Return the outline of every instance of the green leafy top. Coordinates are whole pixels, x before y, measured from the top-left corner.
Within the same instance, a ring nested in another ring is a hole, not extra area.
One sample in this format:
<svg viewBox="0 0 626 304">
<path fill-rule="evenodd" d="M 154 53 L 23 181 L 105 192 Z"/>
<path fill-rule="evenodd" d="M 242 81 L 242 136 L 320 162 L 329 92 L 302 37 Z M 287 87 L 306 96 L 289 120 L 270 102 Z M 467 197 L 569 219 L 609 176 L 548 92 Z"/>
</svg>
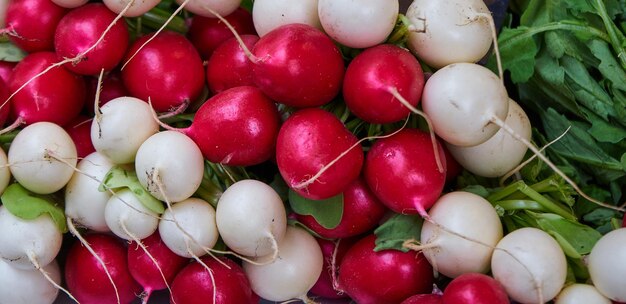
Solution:
<svg viewBox="0 0 626 304">
<path fill-rule="evenodd" d="M 19 184 L 15 183 L 6 188 L 1 197 L 2 203 L 8 211 L 17 217 L 27 220 L 32 220 L 44 215 L 49 215 L 61 233 L 67 232 L 66 220 L 64 210 L 57 204 L 53 200 L 51 196 L 47 195 L 40 195 L 29 191 Z"/>
<path fill-rule="evenodd" d="M 143 187 L 139 181 L 134 171 L 125 169 L 119 166 L 115 166 L 109 170 L 105 176 L 99 188 L 101 192 L 122 188 L 127 188 L 133 192 L 134 194 L 143 205 L 150 210 L 158 214 L 162 214 L 165 210 L 163 203 L 154 197 L 147 191 Z"/>
<path fill-rule="evenodd" d="M 299 195 L 294 190 L 289 190 L 288 197 L 291 208 L 295 213 L 302 215 L 311 215 L 323 227 L 327 229 L 332 229 L 338 226 L 341 221 L 343 213 L 343 208 L 344 204 L 343 199 L 343 194 L 338 195 L 324 200 L 313 200 L 305 198 Z"/>
</svg>

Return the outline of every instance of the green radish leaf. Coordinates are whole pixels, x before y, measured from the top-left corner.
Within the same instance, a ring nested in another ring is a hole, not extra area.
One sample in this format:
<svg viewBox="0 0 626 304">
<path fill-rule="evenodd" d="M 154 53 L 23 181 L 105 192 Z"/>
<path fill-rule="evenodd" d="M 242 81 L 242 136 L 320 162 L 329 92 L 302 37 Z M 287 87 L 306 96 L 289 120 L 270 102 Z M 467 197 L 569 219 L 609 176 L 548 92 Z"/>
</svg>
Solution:
<svg viewBox="0 0 626 304">
<path fill-rule="evenodd" d="M 9 42 L 2 42 L 4 43 L 0 43 L 0 60 L 11 62 L 18 62 L 22 60 L 26 55 L 26 53 L 13 44 Z"/>
<path fill-rule="evenodd" d="M 289 190 L 288 196 L 290 205 L 294 212 L 301 215 L 312 215 L 318 223 L 323 227 L 327 229 L 332 229 L 338 226 L 341 221 L 343 213 L 343 194 L 338 195 L 324 200 L 313 200 L 305 198 L 299 195 L 294 190 Z"/>
<path fill-rule="evenodd" d="M 127 188 L 132 191 L 141 203 L 150 210 L 158 214 L 162 214 L 165 210 L 163 203 L 159 200 L 155 198 L 147 191 L 143 187 L 139 181 L 134 171 L 124 169 L 118 166 L 114 166 L 107 173 L 99 187 L 99 191 L 103 192 L 109 189 Z"/>
<path fill-rule="evenodd" d="M 61 233 L 67 232 L 66 220 L 64 211 L 61 207 L 54 203 L 51 197 L 37 194 L 30 192 L 18 183 L 14 183 L 6 188 L 0 199 L 9 212 L 18 217 L 25 220 L 33 220 L 43 215 L 48 214 L 52 219 Z"/>
<path fill-rule="evenodd" d="M 602 236 L 598 231 L 588 226 L 575 221 L 569 220 L 555 214 L 547 213 L 541 214 L 534 214 L 538 224 L 542 230 L 547 232 L 555 238 L 569 257 L 575 258 L 579 258 L 583 255 L 589 254 L 594 245 Z"/>
<path fill-rule="evenodd" d="M 403 252 L 407 252 L 411 249 L 402 246 L 406 240 L 414 240 L 419 241 L 420 239 L 421 231 L 423 220 L 419 215 L 410 215 L 396 214 L 380 226 L 374 231 L 376 238 L 374 251 L 378 252 L 378 251 L 390 249 L 398 250 Z"/>
</svg>

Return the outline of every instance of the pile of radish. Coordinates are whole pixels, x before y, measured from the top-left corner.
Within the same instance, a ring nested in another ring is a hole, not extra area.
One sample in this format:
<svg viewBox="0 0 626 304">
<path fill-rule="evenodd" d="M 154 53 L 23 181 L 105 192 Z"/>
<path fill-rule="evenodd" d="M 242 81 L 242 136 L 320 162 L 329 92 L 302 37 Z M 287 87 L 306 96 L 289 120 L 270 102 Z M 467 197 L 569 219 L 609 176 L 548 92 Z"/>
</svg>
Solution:
<svg viewBox="0 0 626 304">
<path fill-rule="evenodd" d="M 626 302 L 626 228 L 616 229 L 577 248 L 556 224 L 587 230 L 568 209 L 541 197 L 541 189 L 505 183 L 509 176 L 520 180 L 524 160 L 534 157 L 551 164 L 531 142 L 531 120 L 509 95 L 501 71 L 477 63 L 490 56 L 499 64 L 492 15 L 483 0 L 414 0 L 404 12 L 398 0 L 363 0 L 357 8 L 350 0 L 193 0 L 159 1 L 9 0 L 0 2 L 0 14 L 6 46 L 21 49 L 20 59 L 0 63 L 0 163 L 0 303 L 64 303 L 64 298 L 80 303 L 245 303 L 301 301 L 308 303 L 561 303 L 599 303 Z M 461 173 L 492 181 L 503 176 L 501 187 L 486 193 L 458 186 L 457 176 Z M 527 227 L 511 226 L 516 204 L 525 204 L 524 218 L 537 219 Z M 558 177 L 569 181 L 556 167 Z"/>
</svg>

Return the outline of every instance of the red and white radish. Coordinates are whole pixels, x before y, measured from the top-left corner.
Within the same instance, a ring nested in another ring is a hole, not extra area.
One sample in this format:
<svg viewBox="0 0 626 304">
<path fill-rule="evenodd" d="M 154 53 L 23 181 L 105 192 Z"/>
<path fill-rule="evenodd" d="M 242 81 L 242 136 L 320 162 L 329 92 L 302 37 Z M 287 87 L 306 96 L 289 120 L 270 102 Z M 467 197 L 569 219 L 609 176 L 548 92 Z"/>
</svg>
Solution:
<svg viewBox="0 0 626 304">
<path fill-rule="evenodd" d="M 605 304 L 609 304 L 613 303 L 612 301 L 600 293 L 597 288 L 592 285 L 579 283 L 575 283 L 565 287 L 561 291 L 557 296 L 554 303 L 557 304 L 583 304 L 590 303 Z"/>
<path fill-rule="evenodd" d="M 626 266 L 623 262 L 626 257 L 626 228 L 621 228 L 609 232 L 602 237 L 594 246 L 586 261 L 591 279 L 595 287 L 605 296 L 614 301 L 621 302 L 626 302 L 626 291 L 625 287 L 626 279 L 622 274 L 626 270 Z"/>
<path fill-rule="evenodd" d="M 6 30 L 9 34 L 9 38 L 16 46 L 29 53 L 44 51 L 52 51 L 54 47 L 53 43 L 56 26 L 68 10 L 56 4 L 49 0 L 3 0 L 8 3 L 5 20 L 6 26 Z"/>
<path fill-rule="evenodd" d="M 254 86 L 253 75 L 253 64 L 239 45 L 239 41 L 235 38 L 231 38 L 219 45 L 212 54 L 207 64 L 206 75 L 208 86 L 211 92 L 216 93 L 239 86 Z M 258 40 L 258 36 L 254 35 L 242 35 L 240 38 L 247 47 L 251 49 Z"/>
<path fill-rule="evenodd" d="M 191 41 L 200 54 L 202 58 L 209 59 L 217 48 L 224 42 L 234 37 L 231 31 L 221 19 L 205 17 L 198 15 L 191 17 L 191 21 L 187 35 L 188 39 Z M 235 30 L 240 36 L 249 35 L 256 35 L 251 13 L 242 8 L 238 8 L 233 13 L 223 17 Z"/>
<path fill-rule="evenodd" d="M 144 239 L 152 234 L 157 230 L 159 221 L 158 214 L 145 207 L 131 189 L 124 189 L 119 191 L 109 199 L 105 207 L 105 220 L 108 227 L 114 234 L 123 239 L 131 241 L 132 240 Z"/>
<path fill-rule="evenodd" d="M 12 266 L 10 262 L 6 262 L 0 259 L 0 293 L 0 298 L 2 303 L 33 303 L 50 304 L 54 303 L 60 290 L 53 285 L 37 270 L 28 270 L 22 269 Z M 55 260 L 42 268 L 55 283 L 60 286 L 61 282 L 61 274 L 59 265 Z"/>
<path fill-rule="evenodd" d="M 181 4 L 186 3 L 185 9 L 194 14 L 206 17 L 211 17 L 215 18 L 215 12 L 221 16 L 226 16 L 230 14 L 236 10 L 241 4 L 241 0 L 192 0 L 188 1 L 184 0 L 176 0 L 176 3 Z"/>
<path fill-rule="evenodd" d="M 505 289 L 497 280 L 485 274 L 479 273 L 465 273 L 452 280 L 446 287 L 443 294 L 442 299 L 443 304 L 509 304 L 510 302 Z"/>
<path fill-rule="evenodd" d="M 285 0 L 255 0 L 252 10 L 252 15 L 255 29 L 259 36 L 263 36 L 274 29 L 283 25 L 297 23 L 310 25 L 321 30 L 322 28 L 318 15 L 318 0 L 303 0 L 296 2 Z"/>
<path fill-rule="evenodd" d="M 161 2 L 160 0 L 103 0 L 103 3 L 112 11 L 117 14 L 121 13 L 126 10 L 122 16 L 129 17 L 136 17 L 140 16 L 144 14 L 153 8 Z"/>
</svg>

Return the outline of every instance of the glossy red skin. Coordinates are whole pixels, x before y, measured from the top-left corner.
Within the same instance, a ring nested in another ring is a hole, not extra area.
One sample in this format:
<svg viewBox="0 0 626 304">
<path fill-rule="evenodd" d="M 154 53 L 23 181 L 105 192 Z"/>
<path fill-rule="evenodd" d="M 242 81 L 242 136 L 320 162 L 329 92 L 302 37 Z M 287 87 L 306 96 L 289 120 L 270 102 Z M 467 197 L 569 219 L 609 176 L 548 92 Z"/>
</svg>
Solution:
<svg viewBox="0 0 626 304">
<path fill-rule="evenodd" d="M 259 61 L 255 63 L 253 70 L 255 84 L 267 95 L 278 102 L 290 106 L 299 108 L 320 106 L 332 100 L 340 90 L 345 70 L 343 59 L 339 50 L 332 40 L 321 31 L 311 26 L 303 24 L 288 24 L 279 27 L 266 34 L 257 42 L 252 51 Z"/>
<path fill-rule="evenodd" d="M 99 106 L 101 107 L 109 101 L 116 98 L 130 95 L 124 84 L 118 71 L 113 71 L 103 76 L 102 85 L 99 98 Z M 97 90 L 98 81 L 98 77 L 87 77 L 87 99 L 85 105 L 86 112 L 92 116 L 94 113 L 94 103 Z"/>
<path fill-rule="evenodd" d="M 171 286 L 171 295 L 172 303 L 183 304 L 204 304 L 209 303 L 222 304 L 239 303 L 237 304 L 258 303 L 259 299 L 257 295 L 253 293 L 248 280 L 241 266 L 229 259 L 222 257 L 218 257 L 221 261 L 230 267 L 230 269 L 221 264 L 213 257 L 206 257 L 201 259 L 213 272 L 215 283 L 215 290 L 209 272 L 199 262 L 192 262 L 182 269 L 175 278 Z M 212 301 L 214 294 L 214 289 L 216 292 L 216 302 Z"/>
<path fill-rule="evenodd" d="M 102 304 L 117 303 L 115 291 L 102 266 L 92 254 L 80 242 L 76 241 L 69 250 L 66 260 L 65 271 L 65 279 L 70 292 L 81 303 L 87 304 L 94 303 Z M 129 303 L 136 299 L 141 290 L 141 286 L 132 278 L 128 269 L 126 248 L 121 240 L 108 234 L 87 234 L 84 238 L 106 265 L 111 276 L 116 285 L 120 298 L 120 303 Z"/>
<path fill-rule="evenodd" d="M 336 241 L 332 241 L 324 239 L 316 238 L 317 241 L 322 251 L 324 260 L 323 261 L 323 270 L 315 284 L 310 290 L 310 292 L 318 296 L 329 299 L 339 299 L 348 297 L 345 293 L 335 290 L 332 281 L 332 261 L 336 246 Z M 337 270 L 345 254 L 354 243 L 356 239 L 340 239 L 337 248 L 337 252 L 335 256 L 335 270 Z"/>
<path fill-rule="evenodd" d="M 206 76 L 209 88 L 212 93 L 218 93 L 230 88 L 241 86 L 254 86 L 253 76 L 252 72 L 253 64 L 248 58 L 240 46 L 239 41 L 235 38 L 230 38 L 219 46 L 213 53 L 208 62 L 206 72 Z M 250 50 L 259 39 L 257 35 L 243 35 L 241 39 Z"/>
<path fill-rule="evenodd" d="M 135 280 L 144 288 L 144 292 L 148 295 L 153 291 L 167 288 L 163 276 L 169 285 L 171 285 L 175 277 L 181 269 L 188 264 L 189 259 L 177 255 L 173 252 L 163 243 L 159 233 L 155 232 L 150 236 L 142 240 L 142 242 L 158 264 L 161 271 L 160 273 L 152 260 L 138 244 L 133 241 L 128 246 L 128 265 L 130 273 Z"/>
<path fill-rule="evenodd" d="M 1 79 L 6 83 L 8 83 L 13 72 L 14 67 L 16 66 L 17 62 L 0 61 L 0 79 Z"/>
<path fill-rule="evenodd" d="M 222 92 L 212 97 L 201 106 L 194 117 L 194 121 L 190 127 L 181 131 L 187 135 L 198 145 L 205 158 L 212 162 L 235 166 L 248 166 L 258 164 L 268 160 L 274 155 L 276 140 L 280 125 L 280 117 L 275 103 L 262 93 L 258 88 L 250 86 L 242 86 L 233 88 Z"/>
<path fill-rule="evenodd" d="M 210 58 L 215 49 L 219 47 L 224 42 L 234 36 L 229 28 L 217 18 L 211 18 L 195 15 L 191 20 L 187 36 L 199 52 L 202 58 L 206 59 Z M 256 35 L 256 31 L 254 27 L 252 16 L 248 11 L 242 8 L 239 8 L 232 13 L 224 17 L 240 36 L 249 34 Z"/>
<path fill-rule="evenodd" d="M 394 45 L 382 44 L 367 49 L 355 57 L 348 66 L 343 83 L 343 96 L 346 104 L 353 114 L 367 122 L 379 124 L 396 122 L 406 118 L 411 111 L 389 92 L 389 88 L 395 88 L 414 108 L 419 103 L 425 82 L 423 72 L 417 59 L 408 51 Z"/>
<path fill-rule="evenodd" d="M 72 139 L 75 145 L 77 150 L 77 154 L 79 158 L 83 158 L 96 151 L 91 140 L 91 123 L 93 118 L 81 115 L 80 115 L 63 127 Z"/>
<path fill-rule="evenodd" d="M 10 101 L 0 108 L 0 128 L 4 126 L 6 123 L 9 117 L 11 111 L 12 103 L 11 101 Z M 10 95 L 9 89 L 7 83 L 1 79 L 0 80 L 0 104 L 7 100 Z"/>
<path fill-rule="evenodd" d="M 444 172 L 439 172 L 435 159 L 431 138 L 428 133 L 415 129 L 405 129 L 392 136 L 377 140 L 367 154 L 364 169 L 365 180 L 372 192 L 389 208 L 398 213 L 427 215 L 425 211 L 431 207 L 441 195 L 445 182 L 445 155 L 442 146 L 438 143 L 439 156 L 444 166 Z"/>
<path fill-rule="evenodd" d="M 442 298 L 444 304 L 506 304 L 510 303 L 508 296 L 503 286 L 495 279 L 487 275 L 479 273 L 467 273 L 459 276 L 450 282 L 445 289 Z"/>
<path fill-rule="evenodd" d="M 345 190 L 350 183 L 359 177 L 363 163 L 364 156 L 360 145 L 353 146 L 358 140 L 343 124 L 336 116 L 324 110 L 317 108 L 301 109 L 291 115 L 283 124 L 279 132 L 276 147 L 276 161 L 281 175 L 289 187 L 303 197 L 316 200 L 325 199 L 337 195 Z M 305 187 L 294 190 L 295 186 L 316 175 L 322 168 L 330 163 L 344 152 L 350 151 L 331 166 L 312 183 Z"/>
<path fill-rule="evenodd" d="M 400 303 L 402 304 L 442 304 L 442 296 L 437 294 L 420 294 L 409 297 Z"/>
<path fill-rule="evenodd" d="M 159 112 L 171 111 L 186 103 L 190 103 L 200 96 L 204 85 L 204 69 L 201 58 L 191 43 L 183 36 L 177 33 L 169 31 L 164 31 L 144 47 L 127 65 L 122 71 L 122 78 L 125 86 L 132 95 L 147 102 L 149 97 L 155 110 Z M 128 60 L 151 35 L 138 38 L 128 50 L 123 62 Z"/>
<path fill-rule="evenodd" d="M 346 189 L 343 191 L 344 205 L 342 218 L 339 224 L 335 228 L 331 229 L 325 228 L 318 223 L 312 215 L 298 215 L 297 220 L 318 234 L 322 237 L 331 239 L 351 237 L 367 232 L 377 226 L 385 214 L 387 209 L 375 196 L 369 189 L 363 178 L 358 178 L 348 185 Z"/>
<path fill-rule="evenodd" d="M 15 117 L 20 117 L 28 124 L 44 121 L 51 122 L 61 125 L 66 125 L 78 115 L 84 104 L 86 93 L 86 87 L 84 79 L 62 67 L 56 67 L 32 81 L 12 98 L 12 112 Z M 14 92 L 34 76 L 56 62 L 56 55 L 52 52 L 29 53 L 15 68 L 9 86 L 10 91 Z"/>
<path fill-rule="evenodd" d="M 10 0 L 7 9 L 5 22 L 6 28 L 15 31 L 16 35 L 10 35 L 9 38 L 16 46 L 29 53 L 54 50 L 54 38 L 55 30 L 59 22 L 68 10 L 55 4 L 49 0 Z"/>
<path fill-rule="evenodd" d="M 343 290 L 356 302 L 360 304 L 391 303 L 399 303 L 412 295 L 431 292 L 434 279 L 432 268 L 422 253 L 417 253 L 413 251 L 404 252 L 396 250 L 385 250 L 374 252 L 376 235 L 371 234 L 360 240 L 347 251 L 340 265 L 338 281 L 339 287 Z"/>
<path fill-rule="evenodd" d="M 59 61 L 65 58 L 73 58 L 93 46 L 100 38 L 102 34 L 113 21 L 118 16 L 101 3 L 90 3 L 72 10 L 63 17 L 56 27 L 54 45 Z M 82 60 L 76 64 L 70 63 L 63 65 L 71 71 L 83 75 L 98 75 L 101 70 L 110 71 L 121 61 L 129 45 L 129 33 L 125 22 L 122 18 L 114 24 L 107 33 L 104 39 L 92 50 L 85 55 Z"/>
</svg>

